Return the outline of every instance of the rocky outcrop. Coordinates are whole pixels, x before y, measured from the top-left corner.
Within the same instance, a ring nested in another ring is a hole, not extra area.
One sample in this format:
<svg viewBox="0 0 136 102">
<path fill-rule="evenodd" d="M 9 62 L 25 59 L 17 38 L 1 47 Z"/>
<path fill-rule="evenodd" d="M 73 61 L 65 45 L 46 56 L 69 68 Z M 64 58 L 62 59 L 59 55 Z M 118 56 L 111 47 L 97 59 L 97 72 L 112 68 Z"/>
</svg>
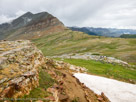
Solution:
<svg viewBox="0 0 136 102">
<path fill-rule="evenodd" d="M 117 59 L 113 57 L 101 56 L 97 55 L 93 55 L 90 53 L 78 53 L 80 54 L 76 53 L 78 54 L 64 54 L 60 56 L 53 56 L 53 58 L 68 58 L 79 59 L 92 60 L 104 62 L 114 64 L 118 64 L 123 66 L 132 67 L 136 67 L 131 65 L 130 65 L 126 62 L 119 59 Z"/>
<path fill-rule="evenodd" d="M 21 40 L 17 41 L 4 41 L 0 42 L 0 98 L 15 98 L 20 97 L 26 94 L 30 94 L 28 93 L 34 88 L 38 86 L 39 82 L 38 68 L 44 63 L 44 58 L 40 50 L 37 49 L 30 41 L 26 40 L 24 41 Z"/>
</svg>

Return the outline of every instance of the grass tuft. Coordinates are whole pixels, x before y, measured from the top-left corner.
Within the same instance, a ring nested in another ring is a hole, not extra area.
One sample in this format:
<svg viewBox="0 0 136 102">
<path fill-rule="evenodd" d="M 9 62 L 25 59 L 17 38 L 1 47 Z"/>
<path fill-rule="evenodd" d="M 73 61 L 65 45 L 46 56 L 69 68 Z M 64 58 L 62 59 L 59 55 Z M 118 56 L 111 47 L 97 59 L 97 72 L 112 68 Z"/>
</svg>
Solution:
<svg viewBox="0 0 136 102">
<path fill-rule="evenodd" d="M 49 87 L 53 86 L 53 85 L 56 81 L 53 79 L 51 77 L 44 69 L 40 69 L 39 76 L 39 86 L 31 91 L 29 95 L 25 95 L 24 97 L 25 99 L 29 99 L 30 97 L 30 99 L 34 98 L 35 100 L 34 101 L 38 100 L 39 99 L 40 100 L 41 98 L 44 102 L 48 102 L 44 100 L 44 98 L 49 96 L 51 94 L 46 91 Z M 25 101 L 19 101 L 22 102 L 27 102 Z"/>
</svg>

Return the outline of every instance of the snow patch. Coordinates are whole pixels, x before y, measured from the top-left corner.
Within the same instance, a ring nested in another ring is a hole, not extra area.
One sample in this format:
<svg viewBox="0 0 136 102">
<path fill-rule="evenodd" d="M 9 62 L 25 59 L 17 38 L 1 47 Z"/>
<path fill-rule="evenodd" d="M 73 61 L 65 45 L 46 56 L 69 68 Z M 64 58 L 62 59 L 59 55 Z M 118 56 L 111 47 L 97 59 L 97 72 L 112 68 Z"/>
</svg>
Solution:
<svg viewBox="0 0 136 102">
<path fill-rule="evenodd" d="M 96 93 L 99 94 L 101 94 L 101 92 L 105 92 L 103 93 L 108 97 L 111 102 L 136 102 L 136 85 L 123 82 L 115 80 L 102 77 L 91 75 L 80 73 L 75 73 L 74 76 L 80 80 L 80 82 L 84 83 L 85 85 Z"/>
</svg>

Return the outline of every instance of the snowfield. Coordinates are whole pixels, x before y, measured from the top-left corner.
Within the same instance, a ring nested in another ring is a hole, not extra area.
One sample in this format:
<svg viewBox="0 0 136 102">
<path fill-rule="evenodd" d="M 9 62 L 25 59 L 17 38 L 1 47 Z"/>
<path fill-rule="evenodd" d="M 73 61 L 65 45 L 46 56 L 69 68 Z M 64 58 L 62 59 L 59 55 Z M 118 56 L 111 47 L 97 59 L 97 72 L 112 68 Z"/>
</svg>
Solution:
<svg viewBox="0 0 136 102">
<path fill-rule="evenodd" d="M 75 73 L 74 76 L 80 80 L 80 82 L 85 84 L 85 85 L 96 93 L 99 94 L 101 94 L 101 92 L 105 92 L 103 93 L 108 97 L 111 102 L 136 102 L 136 85 L 123 82 L 111 79 L 110 79 L 103 77 L 102 77 L 91 75 L 80 73 Z"/>
</svg>

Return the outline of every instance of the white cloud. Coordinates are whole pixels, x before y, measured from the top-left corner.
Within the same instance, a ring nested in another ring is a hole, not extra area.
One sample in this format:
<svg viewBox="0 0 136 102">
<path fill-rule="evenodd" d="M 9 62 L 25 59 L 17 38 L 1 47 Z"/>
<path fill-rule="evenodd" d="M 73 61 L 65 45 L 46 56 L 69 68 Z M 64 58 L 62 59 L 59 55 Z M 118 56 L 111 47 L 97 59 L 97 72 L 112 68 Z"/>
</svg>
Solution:
<svg viewBox="0 0 136 102">
<path fill-rule="evenodd" d="M 20 11 L 16 12 L 16 17 L 18 17 L 26 13 L 26 11 L 18 10 Z"/>
<path fill-rule="evenodd" d="M 0 18 L 3 16 L 5 16 L 5 18 L 1 19 L 0 20 L 0 23 L 2 23 L 9 19 L 17 17 L 28 11 L 35 13 L 43 11 L 46 11 L 52 14 L 57 17 L 67 26 L 89 26 L 100 27 L 104 27 L 131 28 L 136 28 L 136 23 L 135 25 L 136 19 L 135 20 L 136 14 L 136 0 L 94 0 L 96 1 L 92 0 L 0 0 Z"/>
<path fill-rule="evenodd" d="M 0 15 L 0 24 L 4 23 L 8 23 L 13 22 L 11 21 L 22 15 L 27 12 L 23 11 L 19 10 L 21 11 L 16 12 L 15 15 L 16 16 L 11 16 L 11 17 L 7 15 Z"/>
<path fill-rule="evenodd" d="M 3 23 L 9 23 L 15 18 L 13 17 L 9 17 L 5 15 L 0 15 L 0 24 Z"/>
</svg>

